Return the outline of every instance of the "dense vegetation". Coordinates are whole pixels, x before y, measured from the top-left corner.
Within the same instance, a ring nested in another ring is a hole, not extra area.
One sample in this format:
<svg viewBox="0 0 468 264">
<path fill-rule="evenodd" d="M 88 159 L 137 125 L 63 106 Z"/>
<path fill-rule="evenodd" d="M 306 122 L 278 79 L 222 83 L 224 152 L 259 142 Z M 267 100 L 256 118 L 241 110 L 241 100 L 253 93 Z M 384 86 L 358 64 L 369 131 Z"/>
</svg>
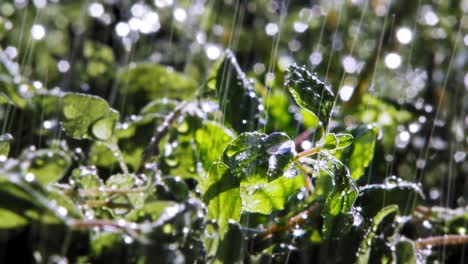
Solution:
<svg viewBox="0 0 468 264">
<path fill-rule="evenodd" d="M 0 263 L 201 263 L 210 262 L 285 263 L 463 263 L 467 261 L 468 225 L 467 149 L 468 32 L 468 1 L 363 1 L 289 1 L 271 0 L 243 1 L 165 0 L 143 1 L 5 0 L 0 2 L 0 185 Z"/>
</svg>

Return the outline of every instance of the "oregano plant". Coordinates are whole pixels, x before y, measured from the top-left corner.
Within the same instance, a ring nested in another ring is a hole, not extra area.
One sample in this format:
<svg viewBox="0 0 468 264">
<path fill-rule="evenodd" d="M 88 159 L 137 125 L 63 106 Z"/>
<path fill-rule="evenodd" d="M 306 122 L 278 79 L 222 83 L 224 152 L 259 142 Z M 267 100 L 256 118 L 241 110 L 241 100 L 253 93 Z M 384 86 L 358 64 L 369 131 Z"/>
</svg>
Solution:
<svg viewBox="0 0 468 264">
<path fill-rule="evenodd" d="M 196 1 L 163 1 L 126 3 L 117 1 L 95 1 L 87 4 L 50 1 L 0 3 L 0 118 L 3 122 L 0 137 L 0 263 L 373 263 L 419 263 L 463 261 L 466 252 L 468 216 L 462 178 L 466 153 L 458 148 L 464 145 L 463 114 L 453 115 L 445 132 L 443 116 L 450 114 L 444 88 L 451 92 L 450 74 L 440 83 L 444 57 L 454 58 L 454 84 L 467 76 L 460 68 L 466 52 L 460 55 L 455 47 L 461 38 L 449 29 L 463 22 L 442 3 L 437 15 L 429 2 L 416 7 L 408 3 L 373 3 L 367 7 L 367 1 L 351 1 L 341 14 L 323 0 L 309 8 L 292 1 L 224 1 L 208 4 Z M 410 57 L 405 78 L 378 71 L 384 67 L 395 70 L 401 67 L 400 46 L 413 41 L 408 31 L 425 36 L 414 52 L 430 52 L 430 62 L 421 75 L 419 56 Z M 384 97 L 400 86 L 417 87 L 405 92 L 414 102 Z M 422 14 L 422 32 L 404 26 L 408 14 Z M 30 28 L 31 46 L 22 42 L 18 21 Z M 438 50 L 446 35 L 455 45 L 449 57 L 449 50 Z M 444 151 L 448 144 L 452 150 L 448 163 L 433 158 Z M 423 100 L 415 98 L 425 85 L 428 91 L 438 90 Z M 351 35 L 358 35 L 362 26 L 368 30 L 361 45 Z M 225 23 L 233 13 L 235 17 L 232 30 Z M 311 42 L 310 36 L 323 38 L 323 44 Z M 369 36 L 383 23 L 384 29 L 378 28 L 379 38 Z M 423 101 L 440 96 L 436 105 Z M 378 14 L 371 20 L 362 9 Z M 268 22 L 280 13 L 280 22 Z M 399 14 L 390 21 L 387 12 Z M 461 100 L 452 107 L 465 107 Z M 350 33 L 340 27 L 350 24 Z M 448 172 L 449 178 L 435 177 Z M 262 32 L 252 32 L 260 24 Z M 396 41 L 389 40 L 396 30 Z"/>
</svg>

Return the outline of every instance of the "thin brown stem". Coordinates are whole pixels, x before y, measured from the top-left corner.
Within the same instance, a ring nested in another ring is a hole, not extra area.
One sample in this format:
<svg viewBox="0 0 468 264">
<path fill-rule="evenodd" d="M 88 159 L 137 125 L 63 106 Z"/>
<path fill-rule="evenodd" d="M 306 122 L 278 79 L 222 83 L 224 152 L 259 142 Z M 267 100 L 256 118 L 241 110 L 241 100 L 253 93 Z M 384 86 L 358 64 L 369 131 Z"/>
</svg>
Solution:
<svg viewBox="0 0 468 264">
<path fill-rule="evenodd" d="M 280 232 L 292 229 L 302 224 L 308 217 L 317 213 L 318 213 L 320 207 L 319 203 L 315 202 L 306 209 L 297 214 L 292 217 L 283 225 L 277 224 L 273 224 L 262 233 L 258 236 L 262 239 L 265 239 L 271 236 Z"/>
<path fill-rule="evenodd" d="M 430 246 L 434 247 L 435 246 L 456 245 L 464 244 L 468 244 L 468 235 L 445 235 L 443 236 L 428 237 L 426 238 L 420 239 L 415 242 L 415 245 L 416 249 L 422 249 Z"/>
<path fill-rule="evenodd" d="M 107 194 L 125 194 L 140 193 L 146 191 L 146 188 L 142 188 L 122 189 L 110 189 L 98 188 L 94 188 L 92 189 L 88 189 L 80 190 L 80 195 L 87 196 L 98 196 L 104 193 Z"/>
<path fill-rule="evenodd" d="M 129 228 L 125 226 L 114 221 L 97 219 L 95 220 L 74 220 L 70 225 L 72 229 L 85 229 L 92 228 L 96 227 L 101 228 L 109 227 L 123 230 Z"/>
<path fill-rule="evenodd" d="M 148 164 L 153 156 L 159 155 L 159 144 L 163 137 L 168 133 L 170 128 L 172 124 L 182 111 L 189 102 L 183 102 L 177 106 L 165 119 L 161 125 L 156 128 L 153 139 L 151 143 L 147 147 L 144 152 L 143 159 L 139 171 L 142 172 L 147 164 Z"/>
<path fill-rule="evenodd" d="M 107 200 L 92 200 L 86 201 L 86 205 L 90 207 L 106 207 L 115 209 L 117 208 L 132 209 L 133 207 L 132 205 L 124 203 L 116 203 L 109 199 L 105 199 Z"/>
</svg>

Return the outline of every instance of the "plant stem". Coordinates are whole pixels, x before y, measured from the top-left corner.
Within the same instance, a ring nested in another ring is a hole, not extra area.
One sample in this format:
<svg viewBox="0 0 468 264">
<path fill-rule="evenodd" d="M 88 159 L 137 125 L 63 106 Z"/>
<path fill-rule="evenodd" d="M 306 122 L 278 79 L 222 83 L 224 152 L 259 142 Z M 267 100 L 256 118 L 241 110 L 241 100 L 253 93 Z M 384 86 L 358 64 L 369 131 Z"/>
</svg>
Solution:
<svg viewBox="0 0 468 264">
<path fill-rule="evenodd" d="M 130 205 L 122 203 L 115 203 L 111 201 L 113 200 L 107 199 L 105 200 L 90 200 L 86 202 L 86 205 L 90 207 L 101 207 L 105 206 L 106 207 L 115 209 L 116 208 L 132 209 L 134 207 Z"/>
<path fill-rule="evenodd" d="M 116 143 L 110 142 L 104 142 L 106 145 L 111 151 L 115 157 L 118 161 L 121 169 L 124 174 L 128 174 L 129 172 L 128 168 L 126 165 L 125 160 L 119 148 Z"/>
<path fill-rule="evenodd" d="M 421 249 L 430 246 L 439 246 L 452 245 L 467 244 L 468 242 L 468 235 L 446 235 L 442 236 L 429 237 L 421 239 L 420 239 L 415 242 L 415 245 L 416 249 Z"/>
<path fill-rule="evenodd" d="M 106 227 L 110 227 L 118 229 L 124 229 L 128 228 L 114 221 L 97 219 L 95 220 L 74 220 L 70 225 L 72 229 L 84 229 L 97 227 L 102 228 Z"/>
<path fill-rule="evenodd" d="M 262 239 L 265 239 L 279 232 L 292 229 L 302 224 L 309 216 L 314 214 L 318 212 L 318 210 L 320 207 L 319 203 L 315 202 L 312 204 L 306 209 L 295 215 L 289 219 L 287 223 L 283 225 L 275 224 L 272 225 L 268 228 L 262 233 L 258 236 Z"/>
<path fill-rule="evenodd" d="M 188 103 L 187 101 L 184 101 L 175 108 L 165 119 L 161 125 L 156 128 L 152 141 L 147 147 L 144 152 L 143 159 L 139 171 L 142 172 L 153 156 L 159 155 L 159 144 L 162 139 L 169 131 L 169 129 L 174 121 L 179 115 Z"/>
<path fill-rule="evenodd" d="M 146 191 L 146 188 L 123 189 L 107 189 L 99 188 L 95 188 L 93 189 L 88 189 L 80 190 L 80 194 L 86 196 L 97 196 L 103 193 L 110 194 L 125 194 L 140 193 Z"/>
<path fill-rule="evenodd" d="M 306 150 L 302 152 L 298 153 L 294 159 L 297 160 L 301 159 L 301 158 L 315 154 L 321 151 L 321 148 L 319 147 L 315 147 L 317 148 L 311 148 L 313 149 Z"/>
</svg>

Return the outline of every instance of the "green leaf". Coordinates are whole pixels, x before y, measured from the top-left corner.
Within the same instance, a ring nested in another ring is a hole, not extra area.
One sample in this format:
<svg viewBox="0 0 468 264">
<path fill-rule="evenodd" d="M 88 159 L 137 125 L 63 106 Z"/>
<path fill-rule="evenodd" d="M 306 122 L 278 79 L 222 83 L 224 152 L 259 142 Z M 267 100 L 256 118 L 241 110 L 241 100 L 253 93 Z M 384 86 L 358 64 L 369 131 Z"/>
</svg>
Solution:
<svg viewBox="0 0 468 264">
<path fill-rule="evenodd" d="M 24 160 L 25 164 L 27 164 L 27 168 L 26 171 L 33 174 L 36 180 L 42 184 L 45 185 L 56 182 L 63 178 L 68 170 L 71 164 L 71 157 L 65 152 L 60 150 L 54 149 L 41 149 L 34 151 L 27 151 L 21 155 L 20 159 Z"/>
<path fill-rule="evenodd" d="M 261 100 L 257 95 L 252 85 L 247 79 L 244 73 L 241 69 L 233 53 L 229 50 L 227 50 L 223 61 L 218 69 L 216 77 L 216 88 L 218 92 L 219 104 L 221 110 L 224 114 L 225 120 L 230 123 L 233 128 L 239 132 L 252 131 L 256 130 L 258 126 L 264 123 L 263 117 L 264 113 L 264 108 Z"/>
<path fill-rule="evenodd" d="M 286 71 L 285 83 L 298 105 L 314 114 L 321 122 L 323 127 L 327 128 L 335 98 L 333 93 L 328 86 L 315 75 L 310 73 L 305 66 L 300 67 L 296 65 L 291 65 Z"/>
<path fill-rule="evenodd" d="M 329 150 L 334 150 L 346 148 L 348 146 L 353 142 L 353 136 L 349 134 L 342 134 L 328 133 L 323 139 L 321 143 L 318 143 L 322 146 L 321 148 Z"/>
<path fill-rule="evenodd" d="M 353 144 L 348 148 L 339 152 L 335 153 L 335 156 L 339 158 L 348 167 L 351 172 L 351 175 L 354 180 L 358 180 L 362 176 L 364 175 L 366 169 L 369 165 L 373 158 L 374 154 L 375 145 L 379 135 L 380 131 L 374 126 L 367 125 L 369 126 L 360 126 L 352 131 L 352 136 L 354 140 Z"/>
<path fill-rule="evenodd" d="M 136 176 L 132 174 L 115 174 L 108 178 L 105 184 L 106 188 L 113 189 L 120 189 L 129 190 L 135 187 L 136 182 L 135 179 Z M 113 202 L 127 204 L 129 201 L 133 207 L 142 207 L 145 197 L 139 193 L 130 193 L 128 194 L 124 194 L 120 195 L 113 200 Z"/>
<path fill-rule="evenodd" d="M 219 159 L 224 150 L 234 137 L 233 132 L 218 123 L 210 121 L 204 123 L 202 128 L 198 129 L 195 133 L 195 142 L 197 143 L 199 151 L 199 157 L 206 171 L 207 171 L 213 163 Z"/>
<path fill-rule="evenodd" d="M 305 186 L 305 180 L 303 175 L 297 175 L 293 177 L 280 177 L 266 184 L 258 186 L 241 186 L 241 194 L 243 211 L 253 213 L 269 214 L 275 210 L 282 210 L 284 207 L 289 197 L 299 191 L 303 187 Z"/>
<path fill-rule="evenodd" d="M 95 189 L 99 188 L 103 185 L 102 178 L 101 180 L 97 174 L 97 171 L 92 167 L 87 167 L 81 166 L 78 168 L 73 170 L 72 174 L 71 174 L 70 178 L 73 182 L 73 185 L 80 189 Z"/>
<path fill-rule="evenodd" d="M 336 148 L 338 144 L 338 139 L 334 133 L 329 133 L 324 137 L 323 144 L 322 148 L 330 150 L 332 150 Z"/>
<path fill-rule="evenodd" d="M 330 156 L 326 167 L 321 169 L 331 177 L 331 187 L 326 194 L 326 199 L 324 208 L 322 215 L 324 218 L 323 232 L 326 239 L 340 236 L 348 231 L 352 222 L 353 217 L 350 212 L 353 207 L 355 201 L 358 194 L 358 190 L 353 179 L 351 177 L 348 169 L 339 161 Z"/>
<path fill-rule="evenodd" d="M 228 224 L 227 231 L 224 235 L 217 250 L 216 254 L 216 258 L 213 263 L 242 263 L 244 255 L 246 251 L 246 245 L 244 235 L 241 229 L 240 224 L 235 221 L 230 220 Z"/>
<path fill-rule="evenodd" d="M 16 174 L 0 174 L 0 215 L 3 219 L 0 222 L 0 229 L 19 227 L 23 226 L 32 221 L 34 221 L 45 224 L 54 224 L 63 223 L 67 217 L 68 211 L 61 209 L 61 203 L 52 203 L 49 199 L 50 195 L 42 186 L 28 178 L 28 181 L 22 175 Z"/>
<path fill-rule="evenodd" d="M 389 205 L 398 205 L 401 215 L 410 215 L 420 199 L 424 199 L 424 195 L 420 187 L 416 184 L 404 181 L 395 177 L 389 177 L 384 184 L 372 184 L 361 187 L 359 196 L 356 202 L 356 204 L 362 207 L 364 215 L 369 216 L 375 215 L 382 207 Z"/>
<path fill-rule="evenodd" d="M 62 98 L 62 103 L 61 110 L 63 118 L 62 123 L 66 134 L 77 139 L 83 139 L 94 138 L 100 140 L 108 140 L 112 136 L 116 124 L 119 118 L 119 113 L 111 108 L 105 100 L 99 97 L 87 94 L 69 93 Z"/>
<path fill-rule="evenodd" d="M 352 144 L 354 139 L 352 135 L 350 134 L 339 133 L 335 135 L 338 141 L 338 143 L 336 147 L 336 149 L 342 149 L 347 147 Z"/>
<path fill-rule="evenodd" d="M 10 149 L 10 143 L 13 139 L 12 135 L 8 133 L 0 135 L 0 156 L 3 156 L 8 157 L 8 156 Z"/>
<path fill-rule="evenodd" d="M 24 226 L 28 224 L 28 219 L 12 211 L 6 209 L 0 208 L 0 217 L 3 221 L 0 221 L 0 231 L 3 229 L 11 229 Z"/>
<path fill-rule="evenodd" d="M 196 92 L 198 85 L 194 80 L 170 67 L 146 63 L 138 63 L 125 68 L 119 72 L 117 77 L 120 84 L 119 91 L 119 95 L 126 100 L 126 112 L 137 113 L 142 106 L 153 100 L 165 97 L 172 99 L 186 99 L 190 97 Z"/>
<path fill-rule="evenodd" d="M 260 185 L 271 181 L 283 175 L 285 170 L 293 160 L 296 154 L 294 142 L 284 133 L 274 133 L 267 135 L 255 132 L 242 134 L 231 142 L 224 151 L 222 159 L 229 167 L 232 174 L 236 176 L 243 184 Z"/>
<path fill-rule="evenodd" d="M 398 264 L 417 263 L 416 251 L 415 246 L 413 241 L 406 239 L 401 239 L 396 243 L 395 248 L 395 255 L 396 263 Z"/>
<path fill-rule="evenodd" d="M 386 218 L 393 214 L 394 216 L 398 211 L 398 206 L 392 205 L 382 209 L 375 215 L 373 219 L 372 224 L 365 236 L 358 251 L 358 255 L 357 262 L 359 264 L 365 264 L 369 263 L 372 246 L 372 242 L 380 225 L 383 221 Z"/>
<path fill-rule="evenodd" d="M 239 179 L 231 174 L 227 165 L 219 162 L 214 163 L 209 171 L 206 179 L 199 184 L 203 196 L 203 200 L 207 206 L 208 210 L 207 218 L 215 220 L 218 226 L 217 236 L 213 238 L 206 238 L 205 243 L 208 255 L 215 256 L 220 244 L 228 230 L 230 219 L 237 221 L 240 220 L 242 204 L 239 191 Z"/>
</svg>

